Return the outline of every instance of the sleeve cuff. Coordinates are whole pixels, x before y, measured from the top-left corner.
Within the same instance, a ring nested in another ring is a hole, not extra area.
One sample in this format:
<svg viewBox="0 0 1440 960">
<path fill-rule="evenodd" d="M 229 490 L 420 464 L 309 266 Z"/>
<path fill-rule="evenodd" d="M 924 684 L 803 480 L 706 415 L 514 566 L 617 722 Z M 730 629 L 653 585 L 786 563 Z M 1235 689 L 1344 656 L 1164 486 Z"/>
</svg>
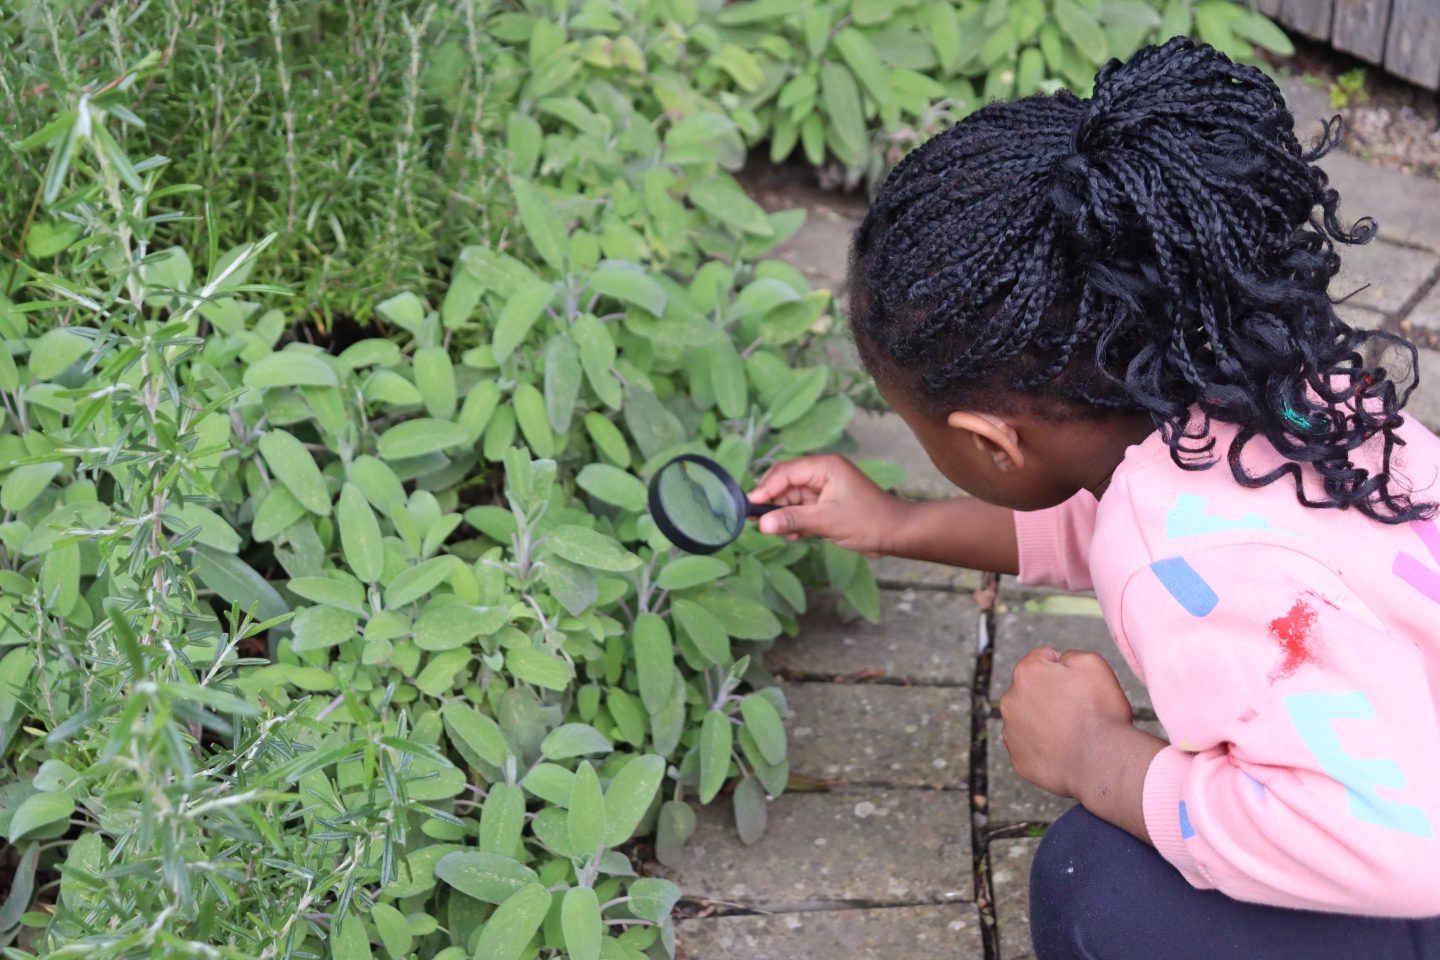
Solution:
<svg viewBox="0 0 1440 960">
<path fill-rule="evenodd" d="M 1147 771 L 1143 791 L 1143 810 L 1146 827 L 1153 845 L 1166 860 L 1176 867 L 1192 886 L 1202 889 L 1213 888 L 1214 884 L 1205 877 L 1191 852 L 1188 841 L 1196 835 L 1191 816 L 1182 798 L 1182 785 L 1193 759 L 1192 755 L 1173 746 L 1168 746 L 1155 755 Z"/>
<path fill-rule="evenodd" d="M 1060 559 L 1062 554 L 1061 533 L 1056 510 L 1052 509 L 1029 512 L 1014 511 L 1019 566 L 1018 583 L 1028 586 L 1064 586 L 1064 571 Z"/>
</svg>

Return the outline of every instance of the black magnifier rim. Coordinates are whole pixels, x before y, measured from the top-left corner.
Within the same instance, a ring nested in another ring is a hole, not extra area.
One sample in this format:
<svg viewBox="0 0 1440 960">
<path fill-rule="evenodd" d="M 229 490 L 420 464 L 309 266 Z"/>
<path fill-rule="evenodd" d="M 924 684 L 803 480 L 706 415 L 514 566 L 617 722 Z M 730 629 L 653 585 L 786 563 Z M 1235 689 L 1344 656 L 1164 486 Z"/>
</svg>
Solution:
<svg viewBox="0 0 1440 960">
<path fill-rule="evenodd" d="M 695 454 L 681 454 L 668 461 L 655 472 L 649 484 L 648 500 L 651 517 L 664 535 L 676 546 L 688 553 L 702 555 L 714 554 L 734 542 L 743 531 L 748 514 L 748 501 L 737 480 L 714 459 Z M 708 470 L 720 479 L 729 493 L 736 506 L 737 522 L 729 539 L 719 544 L 704 543 L 688 537 L 672 523 L 662 503 L 660 491 L 660 479 L 664 472 L 676 464 L 686 462 L 694 463 Z"/>
</svg>

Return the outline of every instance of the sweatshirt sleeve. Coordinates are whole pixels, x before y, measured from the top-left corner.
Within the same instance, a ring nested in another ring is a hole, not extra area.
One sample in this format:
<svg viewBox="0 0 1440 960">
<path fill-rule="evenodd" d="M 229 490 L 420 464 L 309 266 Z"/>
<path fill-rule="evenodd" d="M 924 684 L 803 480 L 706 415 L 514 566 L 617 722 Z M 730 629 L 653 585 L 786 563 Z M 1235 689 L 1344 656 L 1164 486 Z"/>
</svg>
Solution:
<svg viewBox="0 0 1440 960">
<path fill-rule="evenodd" d="M 1031 586 L 1050 586 L 1077 591 L 1093 589 L 1089 562 L 1090 544 L 1094 533 L 1098 501 L 1087 490 L 1082 490 L 1064 503 L 1044 510 L 1014 513 L 1019 557 L 1019 583 Z"/>
<path fill-rule="evenodd" d="M 1288 907 L 1367 915 L 1420 917 L 1440 914 L 1440 732 L 1422 655 L 1410 639 L 1390 633 L 1327 566 L 1303 553 L 1278 545 L 1247 543 L 1159 559 L 1129 578 L 1122 595 L 1120 625 L 1149 685 L 1155 709 L 1171 740 L 1148 769 L 1144 790 L 1144 817 L 1154 845 L 1196 887 L 1217 889 L 1237 899 Z"/>
</svg>

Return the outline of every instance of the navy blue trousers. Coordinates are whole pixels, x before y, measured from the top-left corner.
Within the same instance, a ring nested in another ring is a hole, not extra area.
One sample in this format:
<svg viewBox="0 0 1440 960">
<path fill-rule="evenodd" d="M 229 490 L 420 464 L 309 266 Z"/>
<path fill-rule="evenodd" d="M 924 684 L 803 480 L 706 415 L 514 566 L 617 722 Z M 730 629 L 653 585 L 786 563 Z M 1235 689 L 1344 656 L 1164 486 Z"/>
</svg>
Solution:
<svg viewBox="0 0 1440 960">
<path fill-rule="evenodd" d="M 1197 890 L 1150 846 L 1077 806 L 1058 819 L 1044 835 L 1032 869 L 1030 895 L 1032 933 L 1037 960 L 1440 960 L 1440 918 L 1421 920 L 1373 918 L 1287 909 L 1236 901 L 1214 890 Z"/>
</svg>

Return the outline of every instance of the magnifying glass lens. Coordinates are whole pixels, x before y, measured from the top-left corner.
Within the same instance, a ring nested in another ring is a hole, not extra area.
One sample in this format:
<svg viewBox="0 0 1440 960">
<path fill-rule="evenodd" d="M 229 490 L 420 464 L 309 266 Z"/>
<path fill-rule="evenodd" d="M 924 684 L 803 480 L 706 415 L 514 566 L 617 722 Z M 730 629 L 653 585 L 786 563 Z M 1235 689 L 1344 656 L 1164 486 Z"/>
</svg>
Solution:
<svg viewBox="0 0 1440 960">
<path fill-rule="evenodd" d="M 727 544 L 737 536 L 743 524 L 735 498 L 724 478 L 698 462 L 677 460 L 663 468 L 658 478 L 660 506 L 672 525 L 687 538 L 701 544 L 718 547 Z"/>
</svg>

